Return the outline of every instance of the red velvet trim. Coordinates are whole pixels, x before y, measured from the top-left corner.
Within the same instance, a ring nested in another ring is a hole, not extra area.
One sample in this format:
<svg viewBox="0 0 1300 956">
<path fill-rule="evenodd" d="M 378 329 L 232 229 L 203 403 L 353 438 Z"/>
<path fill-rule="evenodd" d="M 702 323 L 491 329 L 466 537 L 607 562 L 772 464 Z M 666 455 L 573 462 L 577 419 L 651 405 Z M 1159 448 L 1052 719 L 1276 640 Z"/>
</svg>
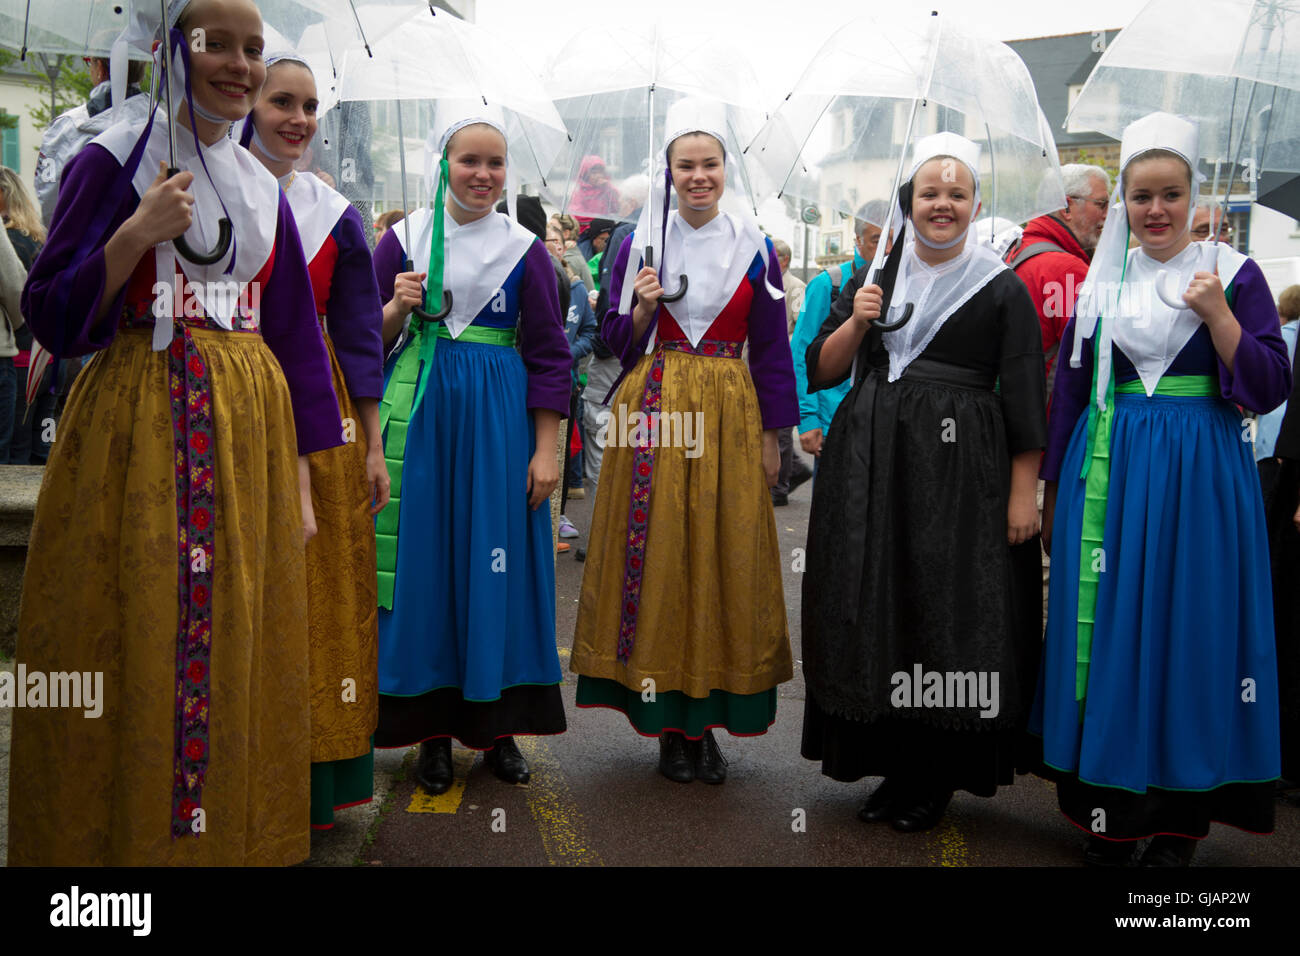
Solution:
<svg viewBox="0 0 1300 956">
<path fill-rule="evenodd" d="M 332 286 L 332 282 L 338 257 L 338 247 L 332 235 L 327 237 L 308 267 L 315 305 L 316 315 L 325 315 Z"/>
</svg>

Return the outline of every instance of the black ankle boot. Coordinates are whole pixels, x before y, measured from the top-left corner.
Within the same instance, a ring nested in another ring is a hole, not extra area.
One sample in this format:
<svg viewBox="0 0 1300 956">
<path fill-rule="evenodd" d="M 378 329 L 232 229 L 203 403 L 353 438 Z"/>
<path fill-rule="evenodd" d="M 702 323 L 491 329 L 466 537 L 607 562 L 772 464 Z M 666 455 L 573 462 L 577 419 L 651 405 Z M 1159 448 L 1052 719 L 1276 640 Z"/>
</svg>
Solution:
<svg viewBox="0 0 1300 956">
<path fill-rule="evenodd" d="M 727 761 L 720 751 L 711 730 L 706 730 L 701 738 L 695 745 L 696 752 L 694 774 L 695 778 L 707 784 L 720 784 L 725 782 Z"/>
<path fill-rule="evenodd" d="M 695 776 L 693 755 L 686 739 L 682 734 L 667 730 L 660 736 L 660 752 L 659 771 L 670 780 L 681 783 L 691 783 Z"/>
<path fill-rule="evenodd" d="M 527 784 L 530 779 L 530 768 L 518 749 L 513 737 L 503 737 L 498 739 L 495 746 L 485 753 L 485 762 L 500 780 L 513 784 Z"/>
<path fill-rule="evenodd" d="M 1198 841 L 1187 837 L 1168 835 L 1158 835 L 1151 840 L 1141 858 L 1140 867 L 1151 867 L 1182 868 L 1188 867 L 1195 852 Z"/>
<path fill-rule="evenodd" d="M 421 744 L 414 772 L 415 780 L 430 793 L 436 795 L 446 792 L 451 786 L 454 780 L 454 776 L 451 752 L 451 741 L 449 736 L 426 741 Z"/>
<path fill-rule="evenodd" d="M 920 790 L 913 799 L 899 804 L 899 808 L 891 822 L 892 827 L 899 832 L 909 833 L 926 831 L 935 827 L 941 820 L 953 795 L 953 790 L 942 791 L 932 789 Z"/>
<path fill-rule="evenodd" d="M 897 778 L 886 778 L 872 793 L 865 803 L 858 811 L 857 816 L 860 821 L 870 823 L 891 821 L 907 797 Z"/>
<path fill-rule="evenodd" d="M 1085 850 L 1084 865 L 1091 867 L 1110 868 L 1131 866 L 1136 843 L 1132 841 L 1120 841 L 1108 840 L 1098 836 L 1090 836 Z"/>
</svg>

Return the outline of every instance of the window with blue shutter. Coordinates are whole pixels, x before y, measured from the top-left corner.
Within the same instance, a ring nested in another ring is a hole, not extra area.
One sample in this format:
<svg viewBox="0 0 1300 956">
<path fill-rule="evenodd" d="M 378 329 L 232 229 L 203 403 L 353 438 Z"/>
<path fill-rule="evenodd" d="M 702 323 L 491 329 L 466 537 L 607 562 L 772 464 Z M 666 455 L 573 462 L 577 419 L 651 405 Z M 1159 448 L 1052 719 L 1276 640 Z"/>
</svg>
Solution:
<svg viewBox="0 0 1300 956">
<path fill-rule="evenodd" d="M 0 163 L 18 172 L 20 165 L 20 131 L 16 124 L 11 128 L 3 128 L 0 132 Z M 7 120 L 11 117 L 6 111 L 0 110 L 0 115 Z"/>
</svg>

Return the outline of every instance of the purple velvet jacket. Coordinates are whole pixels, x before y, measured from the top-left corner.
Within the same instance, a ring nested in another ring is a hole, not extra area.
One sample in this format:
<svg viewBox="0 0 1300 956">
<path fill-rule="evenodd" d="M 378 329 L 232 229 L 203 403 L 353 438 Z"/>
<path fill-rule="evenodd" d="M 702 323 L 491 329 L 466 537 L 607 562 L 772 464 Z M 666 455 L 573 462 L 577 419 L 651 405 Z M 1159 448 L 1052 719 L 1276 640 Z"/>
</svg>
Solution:
<svg viewBox="0 0 1300 956">
<path fill-rule="evenodd" d="M 559 308 L 556 274 L 550 258 L 540 240 L 535 240 L 525 253 L 518 326 L 519 350 L 527 372 L 527 409 L 544 408 L 554 410 L 564 418 L 569 415 L 570 373 L 572 357 Z M 393 299 L 395 277 L 404 270 L 404 255 L 398 235 L 391 228 L 379 242 L 374 254 L 374 268 L 382 302 Z"/>
<path fill-rule="evenodd" d="M 331 232 L 337 251 L 325 309 L 328 331 L 350 395 L 354 398 L 383 398 L 382 302 L 375 277 L 372 259 L 359 212 L 349 204 Z"/>
<path fill-rule="evenodd" d="M 784 428 L 797 425 L 800 418 L 784 300 L 773 300 L 764 288 L 755 288 L 748 323 L 749 365 L 757 396 L 764 430 Z M 644 353 L 651 332 L 660 320 L 659 309 L 640 340 L 633 342 L 633 316 L 620 314 L 618 308 L 632 238 L 630 234 L 619 248 L 613 268 L 609 300 L 611 306 L 601 326 L 601 337 L 610 350 L 619 358 L 625 370 L 630 370 Z M 767 280 L 774 288 L 782 289 L 779 263 L 769 241 Z M 632 298 L 633 310 L 637 301 L 635 293 Z"/>
<path fill-rule="evenodd" d="M 1254 260 L 1246 260 L 1232 281 L 1233 312 L 1243 329 L 1230 372 L 1215 351 L 1208 327 L 1202 325 L 1179 353 L 1165 375 L 1218 375 L 1222 397 L 1254 412 L 1268 412 L 1286 400 L 1292 387 L 1292 373 L 1286 345 L 1280 334 L 1280 319 L 1262 272 Z M 1073 317 L 1063 331 L 1051 407 L 1048 444 L 1039 475 L 1046 481 L 1059 481 L 1062 461 L 1074 429 L 1092 399 L 1093 339 L 1084 340 L 1080 368 L 1070 366 L 1076 325 Z M 1113 370 L 1117 384 L 1137 379 L 1136 369 L 1118 346 L 1113 346 Z"/>
<path fill-rule="evenodd" d="M 82 231 L 102 204 L 105 184 L 114 182 L 121 168 L 111 152 L 92 142 L 66 166 L 47 243 L 31 269 L 23 293 L 22 307 L 38 342 L 62 344 L 61 357 L 79 356 L 109 347 L 115 336 L 126 295 L 126 286 L 118 292 L 102 320 L 96 321 L 105 290 L 106 264 L 102 245 L 70 274 L 71 260 Z M 299 454 L 306 454 L 342 444 L 337 397 L 333 390 L 328 356 L 316 318 L 306 263 L 297 230 L 284 195 L 279 198 L 274 260 L 270 277 L 261 292 L 261 335 L 283 369 L 292 400 Z M 140 198 L 130 189 L 111 217 L 105 237 L 110 237 L 135 211 Z M 55 314 L 56 286 L 65 281 L 72 285 L 65 312 Z"/>
</svg>

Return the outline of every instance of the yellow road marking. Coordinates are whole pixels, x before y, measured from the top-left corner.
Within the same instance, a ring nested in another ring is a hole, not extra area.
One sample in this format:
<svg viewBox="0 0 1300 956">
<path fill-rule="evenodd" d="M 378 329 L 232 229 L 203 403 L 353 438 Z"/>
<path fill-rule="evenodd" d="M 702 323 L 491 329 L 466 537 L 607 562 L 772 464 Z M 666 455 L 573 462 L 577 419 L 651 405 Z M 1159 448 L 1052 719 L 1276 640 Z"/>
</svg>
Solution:
<svg viewBox="0 0 1300 956">
<path fill-rule="evenodd" d="M 411 813 L 456 813 L 460 807 L 466 787 L 466 779 L 477 755 L 476 752 L 453 748 L 453 756 L 454 780 L 450 790 L 438 795 L 431 795 L 417 783 L 410 803 L 406 809 Z"/>
<path fill-rule="evenodd" d="M 520 737 L 515 739 L 531 769 L 531 778 L 527 790 L 528 805 L 541 837 L 547 860 L 550 865 L 567 865 L 600 866 L 604 865 L 598 853 L 589 846 L 586 840 L 583 819 L 559 766 L 544 738 Z"/>
<path fill-rule="evenodd" d="M 569 659 L 571 652 L 570 648 L 559 647 L 561 648 L 557 648 L 559 657 L 566 660 Z"/>
<path fill-rule="evenodd" d="M 965 837 L 960 828 L 951 818 L 946 818 L 930 835 L 928 842 L 929 846 L 931 863 L 944 867 L 962 867 L 969 866 L 969 849 Z"/>
</svg>

